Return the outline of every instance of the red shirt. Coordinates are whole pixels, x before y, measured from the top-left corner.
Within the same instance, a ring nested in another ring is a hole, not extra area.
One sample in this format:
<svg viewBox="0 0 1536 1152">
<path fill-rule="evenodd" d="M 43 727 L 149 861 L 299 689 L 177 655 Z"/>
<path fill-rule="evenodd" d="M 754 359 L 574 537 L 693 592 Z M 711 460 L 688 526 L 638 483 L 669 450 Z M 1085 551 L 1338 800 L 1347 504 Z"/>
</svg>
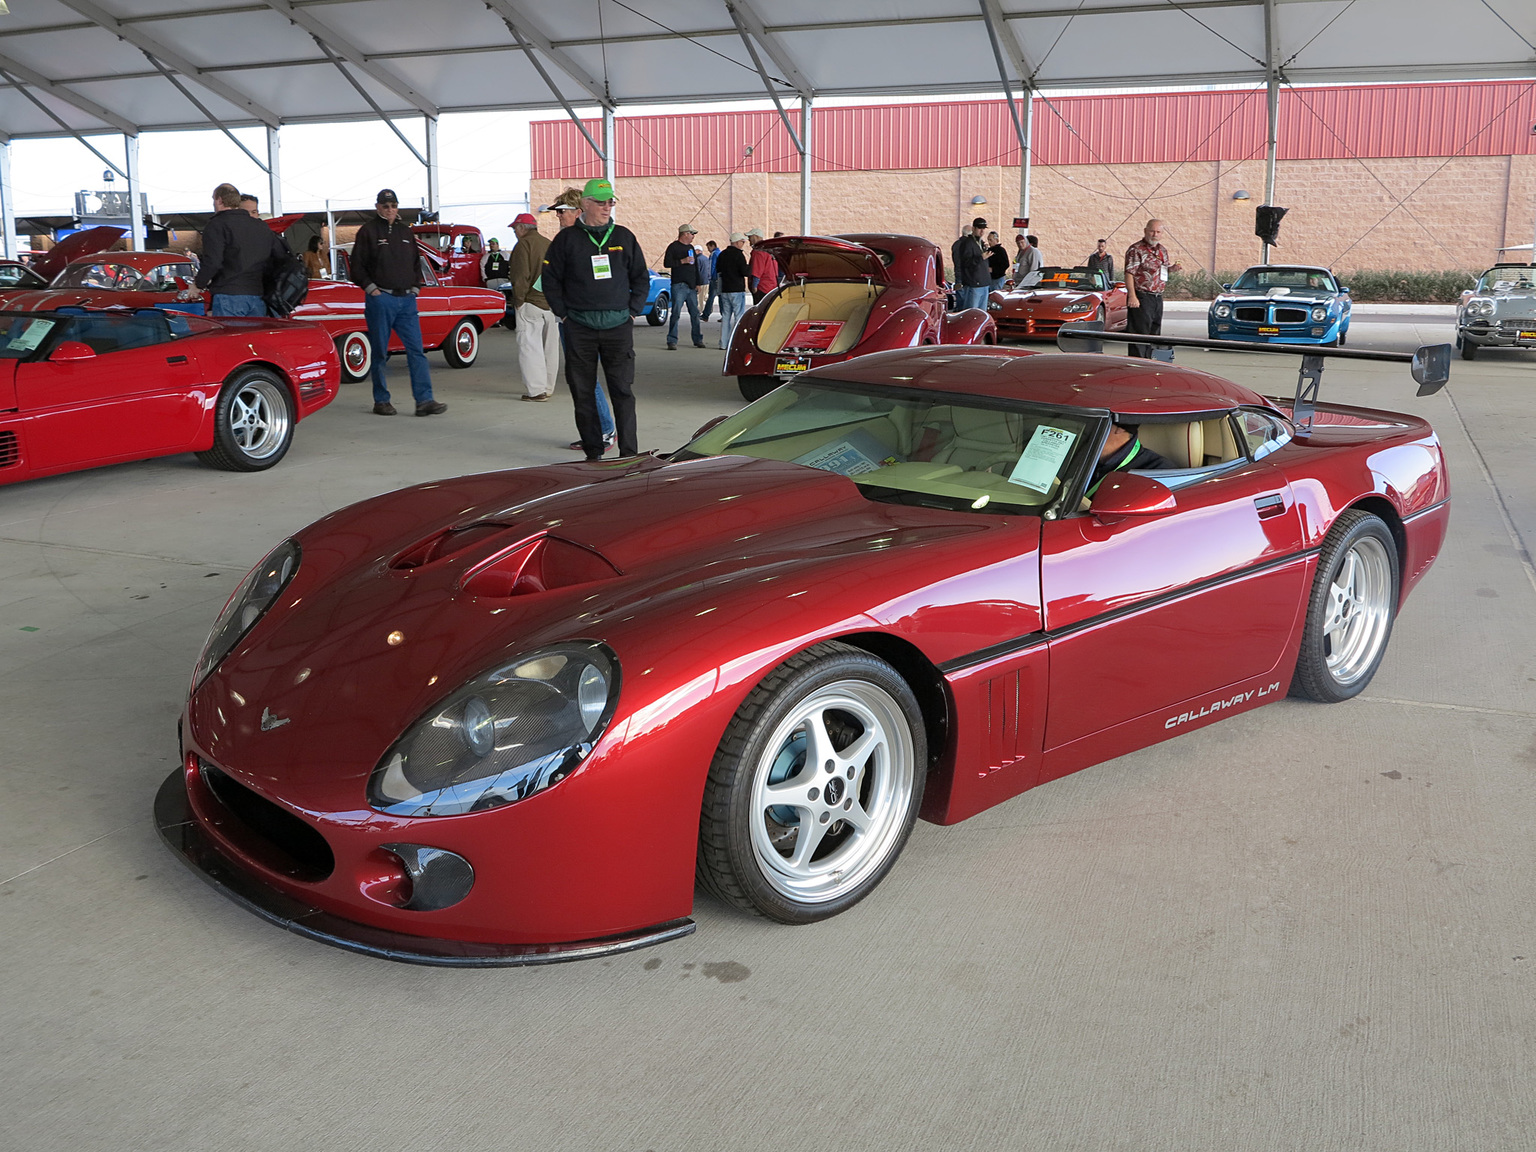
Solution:
<svg viewBox="0 0 1536 1152">
<path fill-rule="evenodd" d="M 1137 293 L 1161 294 L 1166 287 L 1168 266 L 1173 263 L 1167 250 L 1162 244 L 1148 244 L 1144 238 L 1132 245 L 1125 254 L 1124 275 L 1133 283 Z"/>
<path fill-rule="evenodd" d="M 760 248 L 753 248 L 750 259 L 751 288 L 754 294 L 762 295 L 779 285 L 779 264 L 775 257 Z"/>
</svg>

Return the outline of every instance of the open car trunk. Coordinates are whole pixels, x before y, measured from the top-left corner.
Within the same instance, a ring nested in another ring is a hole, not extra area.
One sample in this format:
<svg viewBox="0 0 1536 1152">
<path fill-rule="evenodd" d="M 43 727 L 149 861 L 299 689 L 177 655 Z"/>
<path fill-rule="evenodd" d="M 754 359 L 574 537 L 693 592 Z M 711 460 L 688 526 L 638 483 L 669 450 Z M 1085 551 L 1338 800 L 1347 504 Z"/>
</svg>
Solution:
<svg viewBox="0 0 1536 1152">
<path fill-rule="evenodd" d="M 874 304 L 885 290 L 884 286 L 870 282 L 808 281 L 786 285 L 769 304 L 759 329 L 757 343 L 762 352 L 801 351 L 822 354 L 845 353 L 861 340 Z"/>
</svg>

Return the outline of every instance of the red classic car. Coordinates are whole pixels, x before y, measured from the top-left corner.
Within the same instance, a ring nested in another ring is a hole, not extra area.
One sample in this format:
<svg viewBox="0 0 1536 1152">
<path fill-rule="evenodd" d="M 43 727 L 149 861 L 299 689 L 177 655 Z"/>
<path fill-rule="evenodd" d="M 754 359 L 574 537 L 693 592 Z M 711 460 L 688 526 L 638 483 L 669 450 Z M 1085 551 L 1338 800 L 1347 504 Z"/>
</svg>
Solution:
<svg viewBox="0 0 1536 1152">
<path fill-rule="evenodd" d="M 930 241 L 910 235 L 851 234 L 831 237 L 806 236 L 769 238 L 758 246 L 776 257 L 787 281 L 748 308 L 736 326 L 723 371 L 736 376 L 743 397 L 756 400 L 798 373 L 878 351 L 920 346 L 993 344 L 997 328 L 982 309 L 947 313 L 942 251 Z"/>
<path fill-rule="evenodd" d="M 1127 291 L 1122 281 L 1110 282 L 1103 271 L 1084 268 L 1047 267 L 1042 269 L 1038 284 L 990 293 L 989 310 L 996 323 L 999 339 L 1054 338 L 1063 323 L 1101 320 L 1106 331 L 1124 331 L 1127 327 Z"/>
<path fill-rule="evenodd" d="M 473 225 L 428 223 L 411 225 L 412 231 L 421 246 L 432 255 L 434 270 L 440 284 L 453 284 L 466 287 L 485 287 L 480 262 L 484 249 L 484 239 L 481 230 Z"/>
<path fill-rule="evenodd" d="M 182 722 L 181 761 L 157 794 L 156 823 L 173 850 L 216 886 L 292 932 L 374 955 L 433 964 L 534 963 L 638 947 L 687 932 L 696 881 L 731 905 L 788 923 L 823 919 L 867 896 L 894 863 L 917 817 L 951 825 L 1036 785 L 1286 696 L 1338 702 L 1361 692 L 1383 658 L 1395 613 L 1439 552 L 1450 508 L 1447 476 L 1435 432 L 1417 416 L 1321 404 L 1311 413 L 1209 374 L 1154 361 L 988 348 L 917 347 L 816 368 L 704 431 L 674 455 L 528 468 L 422 484 L 341 509 L 279 545 L 236 589 L 198 662 Z M 1130 424 L 1169 467 L 1094 477 L 1100 454 Z"/>
<path fill-rule="evenodd" d="M 208 466 L 235 471 L 260 471 L 275 465 L 288 451 L 296 423 L 333 400 L 339 383 L 339 360 L 331 340 L 315 327 L 274 320 L 206 318 L 157 309 L 96 311 L 68 307 L 50 312 L 0 311 L 0 484 L 114 463 L 193 451 Z"/>
<path fill-rule="evenodd" d="M 72 261 L 45 290 L 0 292 L 0 307 L 25 310 L 45 310 L 74 305 L 94 307 L 190 307 L 175 302 L 180 286 L 190 282 L 197 272 L 187 254 L 171 252 L 106 252 Z M 428 349 L 441 348 L 450 367 L 469 367 L 477 358 L 481 331 L 500 320 L 506 307 L 503 295 L 492 290 L 439 285 L 424 256 L 422 274 L 428 286 L 422 290 L 419 301 L 423 344 Z M 344 378 L 352 382 L 368 376 L 372 355 L 365 327 L 362 289 L 347 281 L 311 280 L 306 298 L 290 319 L 317 323 L 332 336 L 340 353 Z M 397 337 L 391 336 L 391 351 L 403 350 Z M 191 311 L 206 307 L 206 293 L 203 304 L 190 306 Z"/>
</svg>

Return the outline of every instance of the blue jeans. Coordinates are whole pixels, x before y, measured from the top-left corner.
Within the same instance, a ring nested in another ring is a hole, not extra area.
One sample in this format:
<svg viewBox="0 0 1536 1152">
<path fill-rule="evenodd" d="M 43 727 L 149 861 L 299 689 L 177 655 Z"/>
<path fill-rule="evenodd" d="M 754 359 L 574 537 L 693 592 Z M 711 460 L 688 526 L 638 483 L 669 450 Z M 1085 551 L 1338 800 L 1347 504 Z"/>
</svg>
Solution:
<svg viewBox="0 0 1536 1152">
<path fill-rule="evenodd" d="M 606 395 L 606 386 L 599 386 L 594 389 L 596 407 L 604 440 L 610 440 L 616 438 L 616 425 L 609 400 Z M 566 324 L 561 320 L 560 327 L 562 348 L 568 360 L 571 352 L 566 338 Z"/>
<path fill-rule="evenodd" d="M 990 286 L 990 291 L 1003 291 L 1005 287 L 1005 276 L 1000 276 L 993 279 Z"/>
<path fill-rule="evenodd" d="M 254 317 L 265 317 L 269 314 L 264 300 L 261 296 L 217 294 L 212 296 L 210 312 L 211 316 Z"/>
<path fill-rule="evenodd" d="M 719 347 L 723 350 L 729 348 L 734 330 L 745 309 L 746 292 L 728 292 L 720 294 L 721 316 L 721 334 Z"/>
<path fill-rule="evenodd" d="M 416 297 L 411 295 L 395 296 L 388 293 L 365 295 L 365 315 L 373 357 L 371 372 L 374 403 L 390 403 L 390 394 L 386 385 L 386 372 L 389 338 L 392 331 L 399 335 L 406 353 L 413 397 L 418 406 L 433 401 L 432 386 L 427 361 L 424 353 Z"/>
<path fill-rule="evenodd" d="M 698 346 L 703 346 L 703 340 L 696 288 L 673 280 L 671 287 L 671 312 L 667 337 L 668 347 L 675 347 L 678 342 L 678 331 L 681 308 L 686 304 L 691 318 L 692 342 Z"/>
<path fill-rule="evenodd" d="M 704 304 L 702 318 L 707 321 L 711 315 L 717 301 L 720 297 L 719 286 L 720 282 L 718 276 L 709 282 L 707 297 Z"/>
<path fill-rule="evenodd" d="M 962 286 L 956 291 L 958 310 L 964 310 L 970 308 L 978 308 L 986 311 L 989 299 L 989 286 Z"/>
</svg>

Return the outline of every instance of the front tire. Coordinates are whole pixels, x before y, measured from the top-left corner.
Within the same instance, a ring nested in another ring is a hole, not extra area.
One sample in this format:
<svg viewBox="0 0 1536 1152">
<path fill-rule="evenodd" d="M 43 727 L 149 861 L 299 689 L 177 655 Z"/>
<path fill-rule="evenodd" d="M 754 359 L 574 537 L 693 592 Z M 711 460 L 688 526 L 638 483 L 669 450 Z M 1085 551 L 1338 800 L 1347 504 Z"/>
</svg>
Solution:
<svg viewBox="0 0 1536 1152">
<path fill-rule="evenodd" d="M 653 327 L 665 325 L 669 319 L 671 300 L 669 292 L 663 291 L 657 297 L 652 307 L 646 314 L 647 323 Z"/>
<path fill-rule="evenodd" d="M 766 395 L 779 386 L 781 382 L 776 376 L 738 376 L 737 380 L 740 393 L 747 401 L 754 401 Z"/>
<path fill-rule="evenodd" d="M 1369 684 L 1384 655 L 1389 640 L 1398 598 L 1399 580 L 1398 553 L 1390 530 L 1379 517 L 1355 508 L 1341 513 L 1323 544 L 1308 605 L 1302 641 L 1289 694 L 1325 703 L 1339 702 L 1357 696 Z"/>
<path fill-rule="evenodd" d="M 337 339 L 336 344 L 341 363 L 341 374 L 343 382 L 355 383 L 369 377 L 373 360 L 371 342 L 366 332 L 350 332 Z"/>
<path fill-rule="evenodd" d="M 253 367 L 236 372 L 224 385 L 216 403 L 214 444 L 210 450 L 196 454 L 200 462 L 207 466 L 227 471 L 254 472 L 270 468 L 281 460 L 291 446 L 294 422 L 291 397 L 284 382 L 270 369 Z"/>
<path fill-rule="evenodd" d="M 705 786 L 696 871 L 702 887 L 735 907 L 785 923 L 808 923 L 837 915 L 868 895 L 892 867 L 911 831 L 921 804 L 926 775 L 927 745 L 920 709 L 910 687 L 891 666 L 863 650 L 839 643 L 822 643 L 790 659 L 767 676 L 739 707 L 717 751 Z"/>
<path fill-rule="evenodd" d="M 442 346 L 444 356 L 450 367 L 458 369 L 470 368 L 477 358 L 480 344 L 480 333 L 478 325 L 471 318 L 463 318 L 456 323 Z"/>
<path fill-rule="evenodd" d="M 1478 345 L 1463 337 L 1459 342 L 1461 358 L 1468 361 L 1475 360 L 1478 352 Z"/>
</svg>

